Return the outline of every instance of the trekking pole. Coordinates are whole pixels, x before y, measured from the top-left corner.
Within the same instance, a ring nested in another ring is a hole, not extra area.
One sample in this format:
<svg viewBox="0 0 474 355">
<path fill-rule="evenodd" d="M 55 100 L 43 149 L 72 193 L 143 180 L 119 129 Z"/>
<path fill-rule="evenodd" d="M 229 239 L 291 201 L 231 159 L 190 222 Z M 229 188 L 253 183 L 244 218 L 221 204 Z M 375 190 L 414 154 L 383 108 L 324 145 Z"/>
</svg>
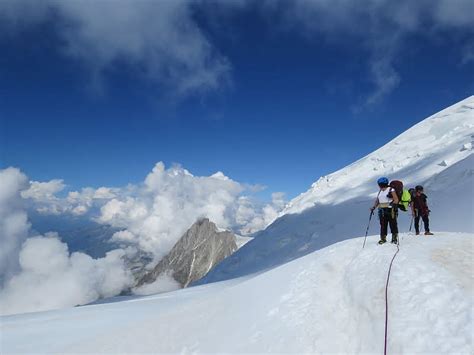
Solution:
<svg viewBox="0 0 474 355">
<path fill-rule="evenodd" d="M 365 235 L 363 246 L 364 249 L 365 245 L 369 228 L 370 226 L 371 219 L 374 213 L 375 207 L 377 204 L 378 206 L 378 199 L 380 194 L 382 190 L 380 189 L 375 200 L 374 204 L 374 208 L 372 210 L 371 208 L 371 213 L 369 217 L 369 220 Z"/>
<path fill-rule="evenodd" d="M 370 225 L 371 219 L 374 213 L 374 210 L 371 210 L 371 213 L 369 217 L 369 220 L 365 235 L 363 246 L 364 249 L 366 241 L 366 240 L 368 233 Z"/>
</svg>

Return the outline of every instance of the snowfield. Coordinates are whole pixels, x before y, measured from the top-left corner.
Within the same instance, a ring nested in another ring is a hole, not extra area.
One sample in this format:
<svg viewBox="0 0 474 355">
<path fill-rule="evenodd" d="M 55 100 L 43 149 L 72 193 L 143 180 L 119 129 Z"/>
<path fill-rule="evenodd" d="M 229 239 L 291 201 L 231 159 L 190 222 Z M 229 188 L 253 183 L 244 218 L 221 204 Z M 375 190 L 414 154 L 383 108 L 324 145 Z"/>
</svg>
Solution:
<svg viewBox="0 0 474 355">
<path fill-rule="evenodd" d="M 422 184 L 428 197 L 428 203 L 431 210 L 430 220 L 433 231 L 445 231 L 474 233 L 474 149 L 474 95 L 425 119 L 367 156 L 334 173 L 322 177 L 307 191 L 290 201 L 280 217 L 263 231 L 256 234 L 255 238 L 217 266 L 197 283 L 202 284 L 247 275 L 269 269 L 345 239 L 365 235 L 369 211 L 377 195 L 378 189 L 376 181 L 380 176 L 387 176 L 390 180 L 401 179 L 407 188 Z M 400 232 L 408 232 L 410 223 L 410 213 L 400 212 L 399 225 Z M 378 223 L 374 222 L 369 234 L 378 234 Z"/>
<path fill-rule="evenodd" d="M 371 236 L 362 250 L 363 238 L 356 238 L 338 243 L 266 272 L 238 279 L 180 290 L 174 292 L 113 303 L 86 306 L 63 310 L 7 316 L 1 318 L 1 353 L 135 353 L 139 352 L 206 353 L 265 353 L 269 352 L 314 353 L 338 352 L 349 353 L 382 353 L 384 344 L 385 297 L 384 290 L 389 264 L 396 250 L 396 245 L 377 246 L 378 236 Z M 400 250 L 393 264 L 389 287 L 388 353 L 473 353 L 473 267 L 474 235 L 465 233 L 438 233 L 431 237 L 402 234 Z"/>
<path fill-rule="evenodd" d="M 289 203 L 280 215 L 301 212 L 315 204 L 337 204 L 364 195 L 376 195 L 374 183 L 380 176 L 396 176 L 403 180 L 406 185 L 414 185 L 425 181 L 472 154 L 474 138 L 474 96 L 471 96 L 423 120 L 372 153 L 342 169 L 319 179 L 314 183 L 308 191 L 298 196 Z"/>
</svg>

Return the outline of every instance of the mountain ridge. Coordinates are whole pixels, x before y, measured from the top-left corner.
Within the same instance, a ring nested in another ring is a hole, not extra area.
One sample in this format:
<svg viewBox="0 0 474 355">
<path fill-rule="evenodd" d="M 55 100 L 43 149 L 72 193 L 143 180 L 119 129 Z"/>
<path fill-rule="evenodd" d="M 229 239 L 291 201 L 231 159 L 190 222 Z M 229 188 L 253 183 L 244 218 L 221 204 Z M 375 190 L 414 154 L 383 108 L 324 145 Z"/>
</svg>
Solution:
<svg viewBox="0 0 474 355">
<path fill-rule="evenodd" d="M 474 232 L 473 224 L 465 222 L 472 219 L 473 212 L 472 201 L 474 181 L 473 155 L 474 127 L 474 96 L 471 96 L 421 121 L 380 148 L 342 169 L 320 178 L 306 191 L 291 201 L 277 219 L 264 230 L 256 234 L 254 239 L 220 264 L 196 284 L 213 282 L 260 272 L 295 259 L 339 241 L 363 235 L 366 229 L 369 215 L 368 208 L 372 205 L 377 193 L 376 178 L 385 175 L 392 179 L 402 180 L 406 186 L 425 184 L 432 212 L 432 230 L 447 230 L 461 232 Z M 443 191 L 450 185 L 458 185 L 462 183 L 465 191 L 457 196 L 457 206 L 463 206 L 454 210 L 446 200 L 446 196 L 450 193 Z M 410 214 L 400 212 L 399 227 L 401 231 L 408 231 L 410 222 Z M 370 232 L 375 233 L 377 229 L 377 220 L 373 217 Z M 437 176 L 445 176 L 441 182 Z M 459 175 L 463 181 L 457 181 Z"/>
<path fill-rule="evenodd" d="M 187 287 L 191 282 L 199 280 L 217 264 L 237 250 L 236 237 L 228 231 L 219 231 L 216 225 L 207 218 L 201 218 L 194 223 L 182 236 L 167 255 L 149 272 L 144 275 L 137 283 L 137 288 L 155 282 L 161 275 L 166 274 L 171 277 L 183 287 Z"/>
</svg>

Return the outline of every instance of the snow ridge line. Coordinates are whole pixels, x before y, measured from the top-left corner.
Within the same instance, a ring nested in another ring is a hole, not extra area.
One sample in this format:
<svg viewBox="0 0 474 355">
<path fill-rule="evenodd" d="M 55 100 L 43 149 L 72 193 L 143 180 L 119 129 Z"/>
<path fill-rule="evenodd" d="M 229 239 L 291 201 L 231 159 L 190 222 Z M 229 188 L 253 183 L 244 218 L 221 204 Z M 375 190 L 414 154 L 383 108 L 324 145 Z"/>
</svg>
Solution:
<svg viewBox="0 0 474 355">
<path fill-rule="evenodd" d="M 384 355 L 387 355 L 387 343 L 388 335 L 387 337 L 388 329 L 388 290 L 390 275 L 393 263 L 394 260 L 400 250 L 399 245 L 398 238 L 397 240 L 397 250 L 394 255 L 390 263 L 390 264 L 387 276 L 385 291 L 385 329 L 384 350 Z"/>
</svg>

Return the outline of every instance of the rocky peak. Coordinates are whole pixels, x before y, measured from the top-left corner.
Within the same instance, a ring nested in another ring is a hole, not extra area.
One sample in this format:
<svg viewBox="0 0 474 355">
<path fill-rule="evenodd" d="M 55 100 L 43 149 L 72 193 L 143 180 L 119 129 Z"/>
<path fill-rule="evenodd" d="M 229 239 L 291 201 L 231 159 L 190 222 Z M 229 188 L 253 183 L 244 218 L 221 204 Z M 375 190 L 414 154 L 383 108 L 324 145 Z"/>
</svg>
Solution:
<svg viewBox="0 0 474 355">
<path fill-rule="evenodd" d="M 156 266 L 152 271 L 144 275 L 139 281 L 137 285 L 138 286 L 154 282 L 160 275 L 166 273 L 170 275 L 184 287 L 188 286 L 191 282 L 198 280 L 208 273 L 212 268 L 225 258 L 233 253 L 237 249 L 236 238 L 230 231 L 219 231 L 216 225 L 207 218 L 202 218 L 195 222 L 184 234 L 171 250 Z"/>
</svg>

